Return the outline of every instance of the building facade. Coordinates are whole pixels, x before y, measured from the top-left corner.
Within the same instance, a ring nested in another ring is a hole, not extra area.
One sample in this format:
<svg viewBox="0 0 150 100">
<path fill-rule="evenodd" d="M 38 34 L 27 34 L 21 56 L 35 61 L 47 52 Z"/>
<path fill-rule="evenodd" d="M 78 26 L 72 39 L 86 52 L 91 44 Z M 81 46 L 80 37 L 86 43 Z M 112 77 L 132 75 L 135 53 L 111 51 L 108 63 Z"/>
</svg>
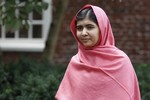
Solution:
<svg viewBox="0 0 150 100">
<path fill-rule="evenodd" d="M 115 39 L 116 46 L 127 54 L 133 63 L 149 63 L 150 61 L 150 5 L 150 1 L 148 0 L 83 0 L 81 3 L 81 0 L 69 0 L 69 1 L 63 21 L 61 26 L 61 30 L 59 31 L 59 35 L 55 49 L 54 56 L 53 58 L 55 63 L 67 64 L 70 60 L 73 55 L 77 53 L 77 47 L 76 40 L 74 39 L 72 34 L 70 30 L 70 23 L 72 19 L 76 13 L 80 8 L 86 4 L 91 4 L 96 5 L 104 9 L 110 20 L 112 27 Z M 54 7 L 60 3 L 56 0 L 50 1 L 52 0 L 47 0 L 51 5 L 49 6 L 51 6 L 48 11 L 48 12 L 43 13 L 43 18 L 41 21 L 35 20 L 33 18 L 33 23 L 33 27 L 26 32 L 27 35 L 22 35 L 28 38 L 22 38 L 21 39 L 19 34 L 23 34 L 23 32 L 21 33 L 17 31 L 10 40 L 5 37 L 10 37 L 5 34 L 4 35 L 4 30 L 5 29 L 1 28 L 0 43 L 1 48 L 3 52 L 3 58 L 7 60 L 8 58 L 10 59 L 14 57 L 18 57 L 20 53 L 24 53 L 30 56 L 34 56 L 35 58 L 39 58 L 42 54 L 43 50 L 45 47 L 46 40 L 48 35 L 46 34 L 52 34 L 47 32 L 50 24 L 53 20 L 51 20 L 52 16 L 53 16 L 51 12 Z M 29 17 L 34 18 L 32 13 Z M 41 30 L 37 30 L 41 28 Z M 36 35 L 33 34 L 36 33 Z"/>
</svg>

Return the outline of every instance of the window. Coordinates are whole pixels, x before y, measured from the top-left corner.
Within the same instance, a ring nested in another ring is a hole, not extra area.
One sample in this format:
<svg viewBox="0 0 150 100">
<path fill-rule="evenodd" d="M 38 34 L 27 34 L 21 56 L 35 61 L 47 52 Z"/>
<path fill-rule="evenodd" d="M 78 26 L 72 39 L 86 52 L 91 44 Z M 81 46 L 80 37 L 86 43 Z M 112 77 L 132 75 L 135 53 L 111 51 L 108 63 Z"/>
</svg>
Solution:
<svg viewBox="0 0 150 100">
<path fill-rule="evenodd" d="M 24 28 L 25 29 L 18 30 L 15 32 L 7 32 L 6 34 L 5 27 L 1 25 L 0 26 L 0 49 L 3 51 L 29 51 L 38 52 L 42 52 L 45 47 L 45 43 L 47 39 L 48 33 L 50 26 L 50 24 L 52 20 L 52 6 L 51 4 L 52 0 L 43 0 L 49 4 L 49 5 L 47 10 L 43 11 L 41 15 L 33 11 L 33 12 L 29 14 L 29 18 L 31 21 L 30 26 L 28 30 Z"/>
</svg>

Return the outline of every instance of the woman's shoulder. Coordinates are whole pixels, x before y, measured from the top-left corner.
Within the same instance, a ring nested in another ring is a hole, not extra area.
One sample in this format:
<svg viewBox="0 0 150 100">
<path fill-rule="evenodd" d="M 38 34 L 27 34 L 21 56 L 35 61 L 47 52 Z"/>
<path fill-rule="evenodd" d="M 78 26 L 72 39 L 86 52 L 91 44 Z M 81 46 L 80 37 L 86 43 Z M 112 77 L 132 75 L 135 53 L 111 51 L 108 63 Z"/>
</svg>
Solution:
<svg viewBox="0 0 150 100">
<path fill-rule="evenodd" d="M 105 52 L 111 55 L 112 54 L 113 55 L 125 57 L 128 57 L 126 53 L 122 50 L 115 46 L 105 46 L 101 48 L 105 51 L 102 52 Z"/>
<path fill-rule="evenodd" d="M 126 60 L 130 60 L 127 54 L 122 50 L 115 46 L 109 46 L 104 48 L 104 52 L 111 56 L 115 58 L 118 58 Z"/>
<path fill-rule="evenodd" d="M 125 52 L 122 50 L 116 47 L 115 47 L 114 51 L 116 55 L 120 56 L 121 57 L 125 59 L 123 60 L 125 60 L 128 61 L 126 60 L 130 61 L 130 59 L 126 52 Z"/>
</svg>

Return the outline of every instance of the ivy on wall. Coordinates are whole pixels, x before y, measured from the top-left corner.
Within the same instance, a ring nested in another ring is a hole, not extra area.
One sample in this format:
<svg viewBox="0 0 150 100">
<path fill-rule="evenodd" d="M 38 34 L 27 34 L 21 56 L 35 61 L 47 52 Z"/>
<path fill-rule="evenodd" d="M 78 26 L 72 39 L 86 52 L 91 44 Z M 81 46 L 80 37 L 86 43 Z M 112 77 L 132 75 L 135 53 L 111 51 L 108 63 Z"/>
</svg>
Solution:
<svg viewBox="0 0 150 100">
<path fill-rule="evenodd" d="M 0 2 L 0 23 L 5 26 L 7 31 L 14 31 L 19 29 L 25 26 L 27 29 L 29 24 L 28 14 L 33 11 L 36 11 L 38 13 L 42 13 L 42 10 L 46 10 L 48 6 L 48 3 L 44 2 L 41 0 L 42 1 L 36 0 L 20 0 L 18 1 L 20 2 L 16 2 L 19 0 L 2 0 Z"/>
</svg>

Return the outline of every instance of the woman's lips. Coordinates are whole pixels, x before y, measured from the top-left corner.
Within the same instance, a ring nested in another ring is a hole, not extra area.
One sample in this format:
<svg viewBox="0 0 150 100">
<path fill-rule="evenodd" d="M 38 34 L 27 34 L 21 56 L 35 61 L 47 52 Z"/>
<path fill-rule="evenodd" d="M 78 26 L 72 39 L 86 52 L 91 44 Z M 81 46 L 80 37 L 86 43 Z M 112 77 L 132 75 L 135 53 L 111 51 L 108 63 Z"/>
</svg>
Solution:
<svg viewBox="0 0 150 100">
<path fill-rule="evenodd" d="M 81 41 L 86 42 L 90 40 L 87 38 L 82 38 Z"/>
</svg>

